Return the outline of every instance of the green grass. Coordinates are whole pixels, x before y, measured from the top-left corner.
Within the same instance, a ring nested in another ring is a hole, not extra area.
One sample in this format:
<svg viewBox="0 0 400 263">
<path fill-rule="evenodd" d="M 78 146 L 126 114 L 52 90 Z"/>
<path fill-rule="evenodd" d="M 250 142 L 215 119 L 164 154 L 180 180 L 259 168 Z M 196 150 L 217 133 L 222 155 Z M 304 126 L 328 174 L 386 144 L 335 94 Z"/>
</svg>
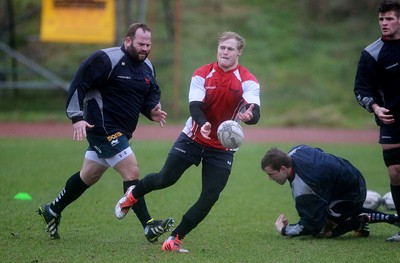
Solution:
<svg viewBox="0 0 400 263">
<path fill-rule="evenodd" d="M 259 167 L 259 160 L 270 146 L 277 146 L 287 151 L 292 145 L 263 143 L 243 145 L 236 155 L 233 171 L 228 185 L 208 217 L 185 238 L 185 248 L 190 250 L 190 254 L 162 253 L 161 248 L 162 240 L 155 244 L 147 243 L 138 220 L 131 212 L 124 220 L 118 221 L 113 215 L 114 204 L 122 194 L 121 177 L 110 169 L 98 183 L 64 211 L 60 229 L 61 240 L 49 240 L 44 232 L 44 224 L 34 212 L 40 204 L 53 200 L 58 194 L 71 174 L 80 169 L 86 144 L 68 140 L 38 139 L 2 139 L 0 141 L 0 179 L 1 183 L 0 202 L 0 250 L 2 262 L 207 262 L 389 262 L 397 261 L 398 244 L 385 243 L 384 239 L 399 230 L 387 224 L 376 224 L 371 226 L 371 237 L 364 239 L 354 238 L 350 234 L 336 239 L 284 238 L 275 233 L 274 222 L 280 213 L 285 213 L 291 222 L 295 222 L 298 218 L 294 208 L 289 185 L 280 186 L 268 180 Z M 169 188 L 147 194 L 146 199 L 151 215 L 158 218 L 172 216 L 178 223 L 183 214 L 197 198 L 200 191 L 200 169 L 192 166 L 177 184 Z M 389 191 L 386 172 L 378 145 L 344 145 L 314 144 L 330 152 L 351 160 L 364 174 L 369 188 L 383 194 Z M 161 168 L 172 142 L 142 141 L 132 143 L 139 162 L 142 176 Z M 19 192 L 28 192 L 32 197 L 33 201 L 23 201 L 12 198 Z"/>
</svg>

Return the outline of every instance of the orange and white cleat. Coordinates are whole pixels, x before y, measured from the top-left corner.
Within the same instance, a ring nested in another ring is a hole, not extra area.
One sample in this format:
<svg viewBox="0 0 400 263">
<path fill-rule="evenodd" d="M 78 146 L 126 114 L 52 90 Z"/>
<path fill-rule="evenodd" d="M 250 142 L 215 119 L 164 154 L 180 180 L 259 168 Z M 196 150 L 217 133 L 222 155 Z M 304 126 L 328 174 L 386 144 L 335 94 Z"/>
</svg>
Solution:
<svg viewBox="0 0 400 263">
<path fill-rule="evenodd" d="M 183 248 L 182 247 L 182 243 L 183 243 L 179 238 L 178 236 L 170 236 L 168 239 L 167 238 L 163 244 L 162 249 L 164 251 L 169 251 L 183 253 L 188 253 L 189 251 Z"/>
<path fill-rule="evenodd" d="M 125 194 L 118 202 L 115 207 L 115 215 L 117 218 L 118 219 L 123 219 L 129 211 L 129 209 L 138 201 L 133 197 L 132 192 L 132 191 L 135 187 L 135 185 L 133 185 L 128 188 Z"/>
</svg>

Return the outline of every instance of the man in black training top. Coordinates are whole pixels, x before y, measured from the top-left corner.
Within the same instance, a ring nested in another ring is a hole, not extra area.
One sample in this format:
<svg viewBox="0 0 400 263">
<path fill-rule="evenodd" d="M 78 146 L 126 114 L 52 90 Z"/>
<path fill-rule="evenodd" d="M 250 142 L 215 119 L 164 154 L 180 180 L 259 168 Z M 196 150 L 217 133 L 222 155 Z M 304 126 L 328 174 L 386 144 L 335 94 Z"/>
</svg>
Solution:
<svg viewBox="0 0 400 263">
<path fill-rule="evenodd" d="M 393 1 L 382 1 L 378 8 L 379 22 L 382 36 L 363 50 L 359 61 L 355 79 L 354 93 L 359 104 L 369 112 L 374 113 L 375 119 L 377 124 L 380 128 L 380 133 L 379 142 L 382 147 L 384 163 L 387 167 L 390 180 L 390 187 L 397 214 L 400 214 L 400 3 Z M 392 242 L 400 242 L 400 233 L 398 233 L 386 240 Z"/>
<path fill-rule="evenodd" d="M 132 134 L 136 130 L 140 112 L 151 120 L 160 123 L 162 128 L 166 119 L 167 113 L 161 110 L 160 97 L 161 93 L 155 77 L 155 69 L 147 57 L 151 48 L 151 30 L 147 25 L 136 23 L 129 27 L 124 43 L 121 47 L 114 47 L 96 51 L 85 60 L 78 69 L 71 83 L 68 94 L 66 109 L 66 114 L 73 122 L 73 139 L 79 141 L 86 138 L 89 144 L 84 159 L 82 169 L 67 180 L 65 187 L 53 202 L 40 206 L 37 213 L 42 216 L 47 226 L 46 230 L 50 237 L 58 239 L 61 213 L 66 207 L 82 195 L 87 189 L 98 181 L 109 167 L 113 168 L 123 177 L 123 194 L 131 186 L 136 184 L 139 179 L 139 170 L 137 160 L 129 144 Z M 170 218 L 163 220 L 153 220 L 149 214 L 144 198 L 140 198 L 139 202 L 133 209 L 145 230 L 145 236 L 151 242 L 157 241 L 158 237 L 168 230 L 174 221 Z"/>
</svg>

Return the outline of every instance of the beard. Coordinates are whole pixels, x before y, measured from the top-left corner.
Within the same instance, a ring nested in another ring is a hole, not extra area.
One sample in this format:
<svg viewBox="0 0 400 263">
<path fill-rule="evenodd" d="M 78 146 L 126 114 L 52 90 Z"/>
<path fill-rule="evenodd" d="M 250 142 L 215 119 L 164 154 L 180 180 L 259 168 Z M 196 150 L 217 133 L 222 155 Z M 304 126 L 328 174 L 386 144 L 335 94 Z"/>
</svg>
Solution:
<svg viewBox="0 0 400 263">
<path fill-rule="evenodd" d="M 134 60 L 138 62 L 143 62 L 147 57 L 149 53 L 149 52 L 144 51 L 140 52 L 139 51 L 135 49 L 135 48 L 132 44 L 126 48 L 126 50 L 130 57 Z"/>
</svg>

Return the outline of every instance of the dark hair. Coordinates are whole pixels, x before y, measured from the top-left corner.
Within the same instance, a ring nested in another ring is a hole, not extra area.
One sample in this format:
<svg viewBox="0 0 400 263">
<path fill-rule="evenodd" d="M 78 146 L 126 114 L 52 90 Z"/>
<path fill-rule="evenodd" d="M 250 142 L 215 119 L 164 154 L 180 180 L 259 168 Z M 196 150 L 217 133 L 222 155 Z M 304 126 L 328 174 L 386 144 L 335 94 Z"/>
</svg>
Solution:
<svg viewBox="0 0 400 263">
<path fill-rule="evenodd" d="M 287 167 L 291 167 L 291 157 L 284 152 L 280 150 L 275 147 L 274 147 L 267 151 L 267 152 L 264 156 L 261 161 L 261 168 L 263 171 L 265 167 L 269 166 L 274 170 L 278 170 L 283 166 Z"/>
<path fill-rule="evenodd" d="M 126 37 L 134 38 L 135 35 L 138 29 L 142 29 L 145 32 L 151 32 L 151 28 L 145 24 L 143 23 L 135 23 L 130 25 L 126 34 Z"/>
<path fill-rule="evenodd" d="M 395 12 L 397 17 L 400 17 L 400 3 L 395 1 L 389 0 L 383 0 L 380 4 L 378 8 L 379 13 L 385 13 L 390 11 L 394 11 Z"/>
</svg>

